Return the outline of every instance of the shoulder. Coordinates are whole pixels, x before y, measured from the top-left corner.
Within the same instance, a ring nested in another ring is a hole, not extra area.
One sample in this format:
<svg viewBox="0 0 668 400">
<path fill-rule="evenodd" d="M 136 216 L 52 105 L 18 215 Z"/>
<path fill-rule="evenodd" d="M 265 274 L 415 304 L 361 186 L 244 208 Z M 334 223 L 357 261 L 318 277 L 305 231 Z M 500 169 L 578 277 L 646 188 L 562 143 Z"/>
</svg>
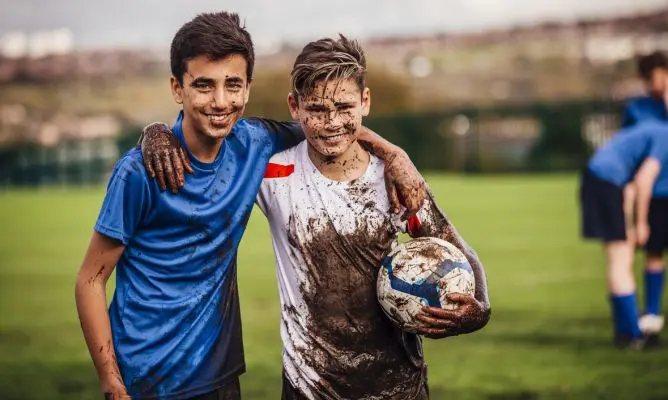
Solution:
<svg viewBox="0 0 668 400">
<path fill-rule="evenodd" d="M 303 142 L 286 150 L 277 153 L 272 156 L 269 162 L 272 163 L 284 164 L 289 163 L 296 164 L 299 160 L 299 156 L 304 149 L 302 148 L 308 143 L 304 140 Z"/>
<path fill-rule="evenodd" d="M 121 181 L 131 185 L 141 185 L 148 184 L 150 179 L 143 163 L 143 157 L 139 148 L 133 148 L 123 155 L 116 163 L 112 172 L 110 180 L 110 185 L 116 181 Z"/>
<path fill-rule="evenodd" d="M 275 178 L 283 178 L 291 175 L 295 172 L 295 168 L 300 162 L 300 154 L 304 151 L 303 147 L 306 143 L 306 140 L 298 145 L 281 152 L 277 153 L 271 157 L 264 175 L 265 180 Z"/>
<path fill-rule="evenodd" d="M 255 117 L 248 118 L 244 118 L 238 121 L 233 130 L 234 133 L 244 135 L 253 135 L 257 136 L 262 135 L 269 135 L 273 131 L 277 129 L 280 124 L 279 122 L 267 119 Z"/>
<path fill-rule="evenodd" d="M 237 138 L 242 139 L 262 131 L 262 127 L 253 121 L 245 118 L 237 121 L 235 125 L 232 129 L 230 135 L 236 136 Z"/>
</svg>

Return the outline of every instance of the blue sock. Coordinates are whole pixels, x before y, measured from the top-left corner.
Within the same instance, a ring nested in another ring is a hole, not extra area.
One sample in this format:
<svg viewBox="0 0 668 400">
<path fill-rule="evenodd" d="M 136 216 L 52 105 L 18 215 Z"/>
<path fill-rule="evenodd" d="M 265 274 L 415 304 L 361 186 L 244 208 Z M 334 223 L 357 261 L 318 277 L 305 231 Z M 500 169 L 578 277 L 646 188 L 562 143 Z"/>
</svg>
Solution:
<svg viewBox="0 0 668 400">
<path fill-rule="evenodd" d="M 645 271 L 645 287 L 646 313 L 656 315 L 660 315 L 661 311 L 661 304 L 664 282 L 664 270 L 656 272 Z"/>
<path fill-rule="evenodd" d="M 635 292 L 627 295 L 616 295 L 612 294 L 610 297 L 612 307 L 614 327 L 616 335 L 626 337 L 637 338 L 643 336 L 638 325 L 638 320 L 639 316 Z"/>
</svg>

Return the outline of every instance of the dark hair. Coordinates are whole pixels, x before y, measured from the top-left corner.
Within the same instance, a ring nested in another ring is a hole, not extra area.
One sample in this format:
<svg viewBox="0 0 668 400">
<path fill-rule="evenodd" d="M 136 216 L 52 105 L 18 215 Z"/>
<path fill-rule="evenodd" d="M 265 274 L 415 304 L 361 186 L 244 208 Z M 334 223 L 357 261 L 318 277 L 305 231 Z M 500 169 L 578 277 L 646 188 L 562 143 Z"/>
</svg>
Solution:
<svg viewBox="0 0 668 400">
<path fill-rule="evenodd" d="M 354 79 L 361 92 L 366 87 L 366 61 L 364 52 L 358 42 L 347 38 L 340 34 L 338 39 L 324 38 L 307 44 L 296 58 L 291 75 L 291 90 L 296 99 L 310 95 L 318 82 L 322 80 L 339 79 Z"/>
<path fill-rule="evenodd" d="M 647 80 L 651 79 L 652 73 L 655 69 L 659 68 L 668 69 L 668 59 L 665 54 L 659 51 L 656 51 L 652 53 L 638 57 L 637 62 L 637 68 L 639 76 L 644 79 Z"/>
<path fill-rule="evenodd" d="M 239 15 L 235 13 L 221 12 L 203 13 L 198 15 L 193 19 L 182 26 L 175 35 L 171 44 L 170 58 L 172 75 L 182 84 L 188 61 L 198 56 L 205 56 L 212 60 L 219 60 L 233 54 L 238 54 L 244 57 L 247 65 L 247 81 L 251 82 L 255 59 L 253 45 L 250 34 L 241 24 Z"/>
</svg>

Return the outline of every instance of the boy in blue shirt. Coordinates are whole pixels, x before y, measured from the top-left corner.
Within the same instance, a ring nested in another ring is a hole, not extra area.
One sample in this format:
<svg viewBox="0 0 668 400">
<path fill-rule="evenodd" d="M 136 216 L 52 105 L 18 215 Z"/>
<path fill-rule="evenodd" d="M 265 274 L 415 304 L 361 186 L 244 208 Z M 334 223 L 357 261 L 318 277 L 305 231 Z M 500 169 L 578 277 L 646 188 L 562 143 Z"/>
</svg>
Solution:
<svg viewBox="0 0 668 400">
<path fill-rule="evenodd" d="M 607 259 L 607 272 L 615 334 L 615 343 L 621 347 L 636 348 L 643 348 L 646 342 L 638 323 L 638 313 L 635 292 L 635 283 L 632 270 L 634 244 L 627 234 L 627 225 L 624 213 L 625 209 L 623 191 L 625 186 L 632 181 L 636 187 L 636 233 L 638 243 L 644 245 L 647 241 L 649 234 L 648 215 L 652 189 L 662 167 L 668 163 L 668 125 L 662 123 L 646 122 L 623 130 L 595 153 L 590 160 L 583 174 L 581 185 L 582 232 L 584 237 L 603 240 Z"/>
<path fill-rule="evenodd" d="M 663 295 L 664 281 L 664 270 L 663 253 L 668 247 L 668 169 L 663 169 L 656 181 L 650 204 L 648 221 L 650 233 L 645 246 L 645 268 L 644 272 L 645 294 L 645 313 L 640 319 L 640 328 L 654 344 L 658 341 L 658 336 L 664 325 L 664 319 L 661 313 L 661 303 Z M 645 84 L 647 91 L 647 95 L 630 99 L 626 106 L 622 123 L 625 128 L 647 121 L 659 121 L 668 122 L 668 115 L 665 98 L 668 93 L 668 59 L 663 52 L 657 52 L 639 57 L 637 67 L 639 76 Z M 632 197 L 634 188 L 631 184 L 628 189 Z"/>
<path fill-rule="evenodd" d="M 202 14 L 181 27 L 173 39 L 171 49 L 171 92 L 182 110 L 172 130 L 183 150 L 159 154 L 163 161 L 170 160 L 178 171 L 185 166 L 192 174 L 178 197 L 161 191 L 143 167 L 146 162 L 139 149 L 133 149 L 123 156 L 115 166 L 91 241 L 77 278 L 76 301 L 84 336 L 106 397 L 117 399 L 238 399 L 240 395 L 238 377 L 245 369 L 236 278 L 236 257 L 238 247 L 270 156 L 304 139 L 297 125 L 257 119 L 241 119 L 249 94 L 254 62 L 253 47 L 249 33 L 241 26 L 238 15 L 222 12 Z M 367 144 L 385 157 L 394 168 L 403 170 L 403 182 L 417 182 L 417 173 L 402 152 L 365 130 Z M 114 297 L 107 313 L 105 285 L 115 266 L 117 271 Z M 401 192 L 422 201 L 426 196 L 419 184 Z"/>
</svg>

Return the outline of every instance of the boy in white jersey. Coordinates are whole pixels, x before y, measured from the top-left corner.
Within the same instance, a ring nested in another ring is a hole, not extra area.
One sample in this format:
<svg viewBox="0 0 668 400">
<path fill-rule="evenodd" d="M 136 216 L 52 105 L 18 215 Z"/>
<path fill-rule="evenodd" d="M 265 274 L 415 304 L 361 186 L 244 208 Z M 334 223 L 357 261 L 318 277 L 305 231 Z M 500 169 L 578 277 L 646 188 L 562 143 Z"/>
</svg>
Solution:
<svg viewBox="0 0 668 400">
<path fill-rule="evenodd" d="M 363 117 L 369 113 L 371 92 L 365 86 L 366 59 L 358 43 L 341 36 L 338 40 L 324 39 L 307 44 L 296 59 L 292 73 L 292 89 L 288 101 L 292 116 L 301 123 L 308 141 L 276 155 L 270 161 L 258 197 L 258 203 L 270 222 L 273 243 L 277 260 L 277 272 L 282 310 L 281 334 L 283 341 L 284 399 L 427 399 L 426 368 L 419 336 L 400 331 L 386 318 L 377 302 L 375 284 L 381 261 L 404 230 L 413 236 L 435 236 L 448 240 L 463 251 L 473 268 L 476 279 L 476 296 L 453 295 L 449 298 L 460 303 L 458 310 L 449 311 L 427 307 L 419 318 L 427 325 L 419 332 L 435 339 L 470 332 L 484 327 L 490 315 L 484 271 L 474 252 L 468 247 L 430 197 L 407 225 L 392 215 L 383 177 L 383 162 L 366 151 L 357 140 Z"/>
</svg>

